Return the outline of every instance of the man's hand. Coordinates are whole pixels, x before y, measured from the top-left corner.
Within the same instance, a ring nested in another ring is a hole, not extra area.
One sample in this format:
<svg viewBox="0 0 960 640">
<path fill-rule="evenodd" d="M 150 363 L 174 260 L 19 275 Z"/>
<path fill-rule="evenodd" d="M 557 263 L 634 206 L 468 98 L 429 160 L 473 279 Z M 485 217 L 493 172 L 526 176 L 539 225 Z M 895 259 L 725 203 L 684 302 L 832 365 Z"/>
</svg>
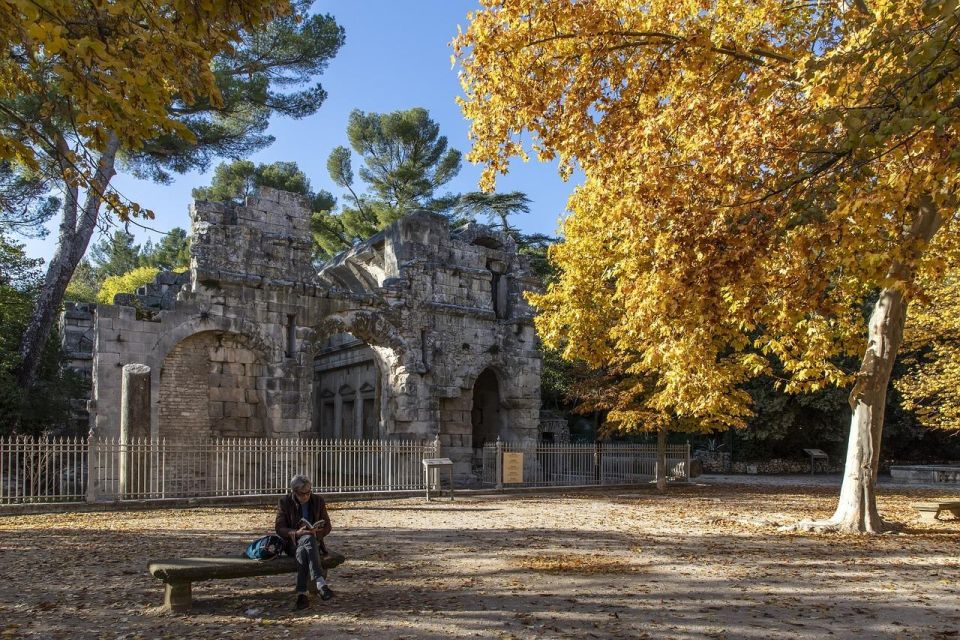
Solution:
<svg viewBox="0 0 960 640">
<path fill-rule="evenodd" d="M 302 527 L 295 531 L 295 535 L 298 537 L 309 534 L 313 534 L 314 530 L 306 527 Z"/>
</svg>

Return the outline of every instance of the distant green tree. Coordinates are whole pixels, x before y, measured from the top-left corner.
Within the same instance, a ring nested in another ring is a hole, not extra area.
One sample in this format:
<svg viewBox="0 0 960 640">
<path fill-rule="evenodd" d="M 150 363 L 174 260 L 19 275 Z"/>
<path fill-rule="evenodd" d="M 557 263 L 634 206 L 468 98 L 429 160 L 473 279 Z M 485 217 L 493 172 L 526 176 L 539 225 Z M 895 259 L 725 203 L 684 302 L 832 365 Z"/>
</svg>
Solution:
<svg viewBox="0 0 960 640">
<path fill-rule="evenodd" d="M 140 245 L 136 244 L 134 236 L 123 230 L 118 230 L 97 242 L 92 248 L 90 254 L 90 260 L 95 277 L 100 280 L 110 276 L 118 276 L 128 272 L 138 266 L 140 262 Z"/>
<path fill-rule="evenodd" d="M 64 297 L 65 300 L 75 302 L 96 302 L 97 295 L 101 282 L 97 277 L 93 267 L 88 259 L 84 259 L 79 263 L 67 288 Z"/>
<path fill-rule="evenodd" d="M 246 197 L 253 195 L 259 187 L 266 186 L 307 196 L 315 210 L 330 209 L 335 201 L 332 195 L 323 190 L 313 192 L 308 178 L 295 162 L 278 162 L 257 165 L 247 160 L 239 160 L 228 163 L 221 163 L 216 167 L 210 186 L 194 188 L 192 194 L 195 199 L 238 204 L 242 204 Z"/>
<path fill-rule="evenodd" d="M 458 174 L 461 167 L 461 153 L 455 149 L 448 149 L 447 137 L 440 135 L 439 125 L 429 117 L 429 112 L 422 107 L 382 114 L 354 110 L 349 116 L 347 135 L 352 149 L 360 155 L 364 163 L 357 173 L 368 186 L 373 196 L 390 207 L 402 211 L 417 207 L 447 209 L 451 200 L 435 198 L 435 192 Z"/>
<path fill-rule="evenodd" d="M 471 192 L 460 195 L 455 206 L 456 212 L 469 217 L 484 216 L 491 226 L 498 227 L 508 234 L 512 234 L 516 231 L 509 223 L 509 217 L 521 213 L 529 213 L 531 201 L 525 193 L 517 191 L 506 193 L 486 192 Z"/>
<path fill-rule="evenodd" d="M 152 267 L 162 270 L 169 270 L 178 271 L 186 269 L 189 265 L 189 251 L 190 241 L 186 231 L 176 226 L 168 232 L 155 244 L 148 240 L 141 250 L 139 262 L 140 266 Z"/>
<path fill-rule="evenodd" d="M 458 174 L 462 163 L 461 152 L 448 148 L 447 138 L 440 135 L 439 126 L 422 107 L 388 113 L 365 113 L 355 109 L 349 116 L 347 134 L 350 147 L 338 146 L 331 152 L 327 162 L 328 173 L 335 184 L 347 191 L 343 198 L 344 204 L 337 213 L 329 212 L 314 217 L 315 238 L 321 254 L 332 255 L 373 234 L 414 209 L 423 208 L 448 214 L 457 202 L 458 196 L 451 194 L 437 196 L 437 191 Z M 366 186 L 362 190 L 357 187 L 352 166 L 352 152 L 358 154 L 363 164 L 356 173 Z"/>
</svg>

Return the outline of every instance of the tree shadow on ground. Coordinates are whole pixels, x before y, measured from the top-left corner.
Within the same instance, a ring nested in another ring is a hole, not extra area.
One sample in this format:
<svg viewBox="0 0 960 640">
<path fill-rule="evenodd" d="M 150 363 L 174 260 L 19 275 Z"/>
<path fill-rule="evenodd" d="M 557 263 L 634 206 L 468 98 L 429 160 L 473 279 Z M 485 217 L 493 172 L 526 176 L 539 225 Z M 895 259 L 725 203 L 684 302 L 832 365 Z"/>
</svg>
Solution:
<svg viewBox="0 0 960 640">
<path fill-rule="evenodd" d="M 956 579 L 960 549 L 956 527 L 917 527 L 920 536 L 883 536 L 869 540 L 855 537 L 783 535 L 772 529 L 700 524 L 728 518 L 734 497 L 717 502 L 708 494 L 677 502 L 654 496 L 626 499 L 593 495 L 478 499 L 442 509 L 425 509 L 408 503 L 348 506 L 331 517 L 353 523 L 334 532 L 328 543 L 349 558 L 331 577 L 338 596 L 329 602 L 314 601 L 306 612 L 292 613 L 294 574 L 194 584 L 195 609 L 188 615 L 159 614 L 163 586 L 146 573 L 146 564 L 154 558 L 237 554 L 271 522 L 269 510 L 239 509 L 175 511 L 103 515 L 82 529 L 63 528 L 62 516 L 35 516 L 23 530 L 6 530 L 0 540 L 0 562 L 9 578 L 0 585 L 0 615 L 23 637 L 67 638 L 104 637 L 307 637 L 322 629 L 326 637 L 445 637 L 459 636 L 550 637 L 694 637 L 705 638 L 937 637 L 960 625 Z M 745 514 L 763 509 L 770 492 L 735 497 Z M 810 497 L 783 495 L 780 502 L 810 509 Z"/>
</svg>

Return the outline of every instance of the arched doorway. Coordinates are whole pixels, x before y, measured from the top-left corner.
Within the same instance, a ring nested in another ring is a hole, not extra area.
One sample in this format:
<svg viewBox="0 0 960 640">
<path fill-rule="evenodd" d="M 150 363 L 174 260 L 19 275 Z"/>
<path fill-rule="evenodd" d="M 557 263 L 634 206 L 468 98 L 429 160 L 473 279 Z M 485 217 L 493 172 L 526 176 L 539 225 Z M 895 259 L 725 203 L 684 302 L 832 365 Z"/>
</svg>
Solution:
<svg viewBox="0 0 960 640">
<path fill-rule="evenodd" d="M 383 435 L 383 422 L 381 418 L 381 378 L 374 351 L 368 344 L 349 333 L 338 333 L 330 336 L 317 351 L 314 360 L 314 387 L 313 432 L 322 438 L 349 439 L 380 439 Z"/>
<path fill-rule="evenodd" d="M 479 375 L 474 385 L 473 392 L 473 400 L 471 412 L 472 440 L 474 449 L 482 449 L 485 444 L 495 442 L 497 437 L 501 435 L 501 415 L 499 383 L 493 370 L 488 368 Z"/>
<path fill-rule="evenodd" d="M 263 396 L 267 374 L 261 357 L 251 349 L 245 336 L 228 332 L 206 331 L 191 335 L 177 343 L 164 358 L 160 372 L 157 436 L 168 440 L 173 447 L 160 463 L 164 467 L 158 477 L 166 478 L 162 486 L 174 496 L 208 495 L 214 488 L 228 485 L 242 491 L 256 482 L 258 467 L 256 458 L 232 459 L 226 466 L 209 446 L 196 446 L 191 441 L 203 441 L 195 444 L 209 445 L 209 438 L 261 438 L 268 434 L 267 413 Z"/>
<path fill-rule="evenodd" d="M 247 346 L 245 338 L 237 334 L 213 331 L 207 331 L 191 335 L 177 343 L 164 359 L 160 372 L 158 437 L 184 439 L 219 437 L 263 437 L 266 433 L 266 414 L 259 381 L 265 374 L 264 366 L 259 356 Z"/>
</svg>

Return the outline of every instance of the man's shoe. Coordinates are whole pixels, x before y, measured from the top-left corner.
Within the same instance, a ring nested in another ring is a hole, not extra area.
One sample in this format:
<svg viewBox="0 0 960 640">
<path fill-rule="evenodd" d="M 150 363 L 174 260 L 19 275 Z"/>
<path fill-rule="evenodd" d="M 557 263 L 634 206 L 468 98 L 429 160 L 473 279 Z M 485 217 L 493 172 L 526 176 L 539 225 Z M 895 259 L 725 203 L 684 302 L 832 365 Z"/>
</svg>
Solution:
<svg viewBox="0 0 960 640">
<path fill-rule="evenodd" d="M 296 600 L 295 610 L 301 610 L 305 609 L 309 607 L 309 600 L 307 594 L 298 594 L 297 601 Z"/>
<path fill-rule="evenodd" d="M 335 596 L 334 592 L 329 588 L 331 587 L 324 585 L 320 590 L 320 596 L 321 600 L 325 601 L 329 600 Z"/>
</svg>

